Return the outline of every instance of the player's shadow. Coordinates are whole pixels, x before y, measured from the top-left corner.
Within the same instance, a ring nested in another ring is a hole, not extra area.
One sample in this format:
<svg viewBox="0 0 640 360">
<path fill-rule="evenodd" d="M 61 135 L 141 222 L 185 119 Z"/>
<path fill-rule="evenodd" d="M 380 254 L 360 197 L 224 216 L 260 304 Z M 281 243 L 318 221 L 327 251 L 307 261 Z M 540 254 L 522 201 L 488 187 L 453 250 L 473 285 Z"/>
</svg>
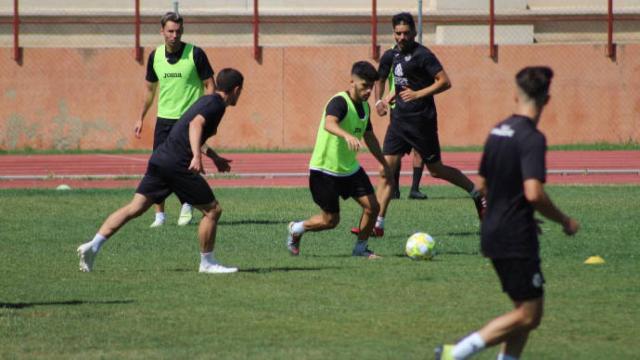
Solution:
<svg viewBox="0 0 640 360">
<path fill-rule="evenodd" d="M 261 225 L 268 225 L 283 224 L 287 223 L 286 221 L 264 220 L 256 220 L 249 219 L 245 220 L 223 221 L 221 221 L 217 224 L 226 226 L 245 225 L 254 224 Z"/>
<path fill-rule="evenodd" d="M 449 236 L 458 237 L 463 237 L 474 236 L 474 238 L 481 235 L 479 231 L 462 231 L 460 232 L 449 232 L 445 235 Z"/>
<path fill-rule="evenodd" d="M 68 306 L 89 304 L 98 305 L 125 304 L 133 303 L 136 301 L 130 300 L 123 300 L 101 301 L 72 300 L 66 301 L 60 301 L 38 302 L 20 302 L 14 303 L 4 302 L 0 302 L 0 308 L 13 309 L 20 309 L 29 308 L 37 306 Z"/>
<path fill-rule="evenodd" d="M 254 268 L 240 268 L 238 272 L 255 273 L 260 274 L 278 272 L 285 272 L 308 271 L 314 271 L 333 270 L 342 269 L 341 267 L 333 266 L 328 266 L 326 267 L 276 267 Z"/>
</svg>

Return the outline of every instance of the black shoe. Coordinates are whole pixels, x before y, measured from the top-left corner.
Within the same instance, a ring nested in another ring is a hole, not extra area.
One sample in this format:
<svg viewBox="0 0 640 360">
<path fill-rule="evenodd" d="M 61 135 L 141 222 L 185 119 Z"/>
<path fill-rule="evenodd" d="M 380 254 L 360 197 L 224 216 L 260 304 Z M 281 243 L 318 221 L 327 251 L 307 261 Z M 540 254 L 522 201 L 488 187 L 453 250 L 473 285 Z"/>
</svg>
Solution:
<svg viewBox="0 0 640 360">
<path fill-rule="evenodd" d="M 418 190 L 411 190 L 408 196 L 409 199 L 425 200 L 429 198 L 428 197 L 426 194 L 422 193 Z"/>
</svg>

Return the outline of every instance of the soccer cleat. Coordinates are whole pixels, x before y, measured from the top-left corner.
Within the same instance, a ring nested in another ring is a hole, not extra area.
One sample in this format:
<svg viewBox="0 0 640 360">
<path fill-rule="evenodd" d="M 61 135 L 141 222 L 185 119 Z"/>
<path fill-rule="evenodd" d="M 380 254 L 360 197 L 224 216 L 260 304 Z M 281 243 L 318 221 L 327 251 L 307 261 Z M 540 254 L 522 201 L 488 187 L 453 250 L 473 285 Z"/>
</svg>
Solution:
<svg viewBox="0 0 640 360">
<path fill-rule="evenodd" d="M 439 345 L 435 350 L 435 359 L 438 360 L 454 360 L 453 354 L 453 350 L 454 346 L 452 345 Z"/>
<path fill-rule="evenodd" d="M 384 235 L 384 228 L 376 227 L 375 226 L 372 230 L 372 233 L 369 235 L 372 237 L 383 237 Z M 351 229 L 351 233 L 355 235 L 358 235 L 360 232 L 360 228 L 358 227 L 354 227 Z"/>
<path fill-rule="evenodd" d="M 189 206 L 190 207 L 185 207 L 183 206 L 180 213 L 177 224 L 179 225 L 177 226 L 185 226 L 191 223 L 193 219 L 193 208 Z"/>
<path fill-rule="evenodd" d="M 77 253 L 79 257 L 79 270 L 83 272 L 91 272 L 92 270 L 97 253 L 93 251 L 92 244 L 89 242 L 79 246 L 77 249 Z"/>
<path fill-rule="evenodd" d="M 483 196 L 479 196 L 474 198 L 473 199 L 474 203 L 480 220 L 483 220 L 487 207 L 487 202 L 485 197 Z"/>
<path fill-rule="evenodd" d="M 222 265 L 218 264 L 207 264 L 205 265 L 201 264 L 199 268 L 199 273 L 215 274 L 219 274 L 234 273 L 238 271 L 238 268 L 234 267 L 226 267 Z"/>
<path fill-rule="evenodd" d="M 381 259 L 382 257 L 376 254 L 367 247 L 362 251 L 357 251 L 355 248 L 352 252 L 352 256 L 357 257 L 364 257 L 368 259 L 368 260 L 372 260 Z"/>
<path fill-rule="evenodd" d="M 428 199 L 428 196 L 418 190 L 411 190 L 408 196 L 409 199 L 424 200 Z"/>
<path fill-rule="evenodd" d="M 150 228 L 154 228 L 159 227 L 164 225 L 165 221 L 164 219 L 160 219 L 156 218 L 152 224 L 151 223 Z"/>
<path fill-rule="evenodd" d="M 294 222 L 290 222 L 288 226 L 288 228 L 287 247 L 291 255 L 295 256 L 299 255 L 300 251 L 300 243 L 302 235 L 298 235 L 293 232 L 292 228 L 294 224 Z"/>
</svg>

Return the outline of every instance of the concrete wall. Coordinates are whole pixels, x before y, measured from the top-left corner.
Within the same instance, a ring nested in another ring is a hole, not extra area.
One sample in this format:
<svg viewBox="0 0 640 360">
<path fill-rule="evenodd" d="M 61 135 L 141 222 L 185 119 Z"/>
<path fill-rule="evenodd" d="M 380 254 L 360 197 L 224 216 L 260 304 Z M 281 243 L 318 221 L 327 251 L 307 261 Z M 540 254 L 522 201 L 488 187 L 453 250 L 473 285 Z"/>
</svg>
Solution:
<svg viewBox="0 0 640 360">
<path fill-rule="evenodd" d="M 432 47 L 452 79 L 453 89 L 437 96 L 441 144 L 450 146 L 481 145 L 492 124 L 512 113 L 513 76 L 523 65 L 548 64 L 556 71 L 552 92 L 552 101 L 544 115 L 541 127 L 547 134 L 551 144 L 640 141 L 640 64 L 640 45 L 620 45 L 614 62 L 604 56 L 605 47 L 593 45 L 508 45 L 500 46 L 498 62 L 488 59 L 486 46 L 436 46 Z M 2 149 L 32 148 L 45 149 L 150 149 L 155 110 L 148 116 L 143 140 L 133 138 L 133 126 L 141 111 L 144 89 L 144 66 L 135 62 L 131 49 L 69 49 L 25 48 L 22 64 L 13 62 L 11 49 L 0 49 L 0 143 Z M 232 65 L 246 75 L 245 91 L 236 108 L 230 108 L 213 142 L 214 146 L 225 148 L 298 149 L 312 147 L 323 106 L 331 95 L 348 87 L 348 73 L 352 62 L 369 57 L 370 48 L 365 46 L 307 47 L 264 48 L 262 63 L 255 62 L 250 47 L 205 48 L 216 70 Z M 372 121 L 379 137 L 384 135 L 388 119 L 375 116 Z"/>
</svg>

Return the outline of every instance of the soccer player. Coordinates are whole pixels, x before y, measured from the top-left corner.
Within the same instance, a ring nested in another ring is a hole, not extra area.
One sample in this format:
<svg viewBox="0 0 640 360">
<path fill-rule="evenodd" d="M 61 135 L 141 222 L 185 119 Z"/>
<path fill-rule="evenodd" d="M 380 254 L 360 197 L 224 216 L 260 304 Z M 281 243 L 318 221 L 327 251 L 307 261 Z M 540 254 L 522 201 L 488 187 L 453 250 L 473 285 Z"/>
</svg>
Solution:
<svg viewBox="0 0 640 360">
<path fill-rule="evenodd" d="M 379 208 L 370 179 L 356 159 L 357 152 L 362 146 L 362 140 L 382 167 L 385 175 L 392 176 L 370 122 L 370 110 L 368 100 L 378 76 L 376 70 L 369 62 L 360 61 L 353 64 L 349 89 L 333 96 L 328 103 L 321 119 L 315 145 L 310 162 L 309 186 L 314 201 L 321 209 L 321 213 L 303 221 L 291 222 L 288 227 L 287 247 L 292 255 L 299 255 L 302 235 L 308 231 L 319 231 L 335 228 L 340 220 L 339 197 L 345 199 L 351 197 L 362 207 L 363 212 L 360 224 L 361 229 L 351 255 L 375 259 L 380 258 L 366 246 Z"/>
<path fill-rule="evenodd" d="M 524 349 L 529 333 L 540 324 L 543 313 L 543 277 L 540 266 L 538 234 L 539 230 L 533 212 L 537 211 L 547 218 L 560 224 L 567 235 L 574 235 L 580 229 L 577 221 L 567 216 L 555 206 L 542 187 L 546 177 L 545 159 L 546 149 L 546 138 L 537 128 L 542 111 L 549 100 L 549 88 L 553 73 L 549 67 L 527 67 L 517 73 L 516 112 L 491 130 L 485 145 L 480 166 L 479 189 L 486 193 L 488 206 L 485 217 L 481 225 L 481 246 L 483 254 L 490 259 L 504 290 L 515 304 L 513 310 L 494 319 L 479 330 L 466 337 L 455 345 L 445 345 L 436 349 L 436 359 L 465 359 L 487 347 L 502 344 L 498 359 L 507 360 L 518 359 Z"/>
<path fill-rule="evenodd" d="M 144 119 L 153 102 L 157 88 L 159 88 L 157 120 L 155 124 L 153 150 L 165 141 L 175 123 L 188 108 L 201 96 L 213 94 L 214 88 L 213 71 L 205 52 L 201 48 L 181 41 L 181 37 L 183 33 L 183 19 L 178 13 L 168 12 L 161 19 L 161 28 L 160 32 L 164 38 L 164 44 L 159 46 L 150 53 L 147 64 L 146 83 L 146 93 L 141 116 L 135 125 L 135 137 L 140 138 L 143 127 Z M 183 203 L 177 225 L 183 226 L 188 224 L 192 221 L 193 213 L 192 206 L 187 203 Z M 165 222 L 164 201 L 156 205 L 155 221 L 151 224 L 152 228 L 162 226 Z"/>
<path fill-rule="evenodd" d="M 416 31 L 412 15 L 408 13 L 399 13 L 392 17 L 393 33 L 397 46 L 385 52 L 381 59 L 379 69 L 379 78 L 375 93 L 376 97 L 376 110 L 380 116 L 385 116 L 389 105 L 382 98 L 386 80 L 390 71 L 394 73 L 395 91 L 395 106 L 390 124 L 384 139 L 383 150 L 386 160 L 394 173 L 398 167 L 402 156 L 413 148 L 418 152 L 433 177 L 443 179 L 467 191 L 473 199 L 480 218 L 484 208 L 484 199 L 471 180 L 459 170 L 442 164 L 437 128 L 437 113 L 433 96 L 449 89 L 451 85 L 448 75 L 435 55 L 428 49 L 415 41 Z M 393 180 L 381 174 L 382 178 L 378 185 L 377 194 L 381 209 L 374 228 L 375 235 L 384 236 L 384 220 L 393 191 L 391 184 Z"/>
<path fill-rule="evenodd" d="M 230 171 L 230 160 L 221 157 L 212 149 L 205 145 L 205 141 L 216 133 L 227 106 L 235 106 L 240 96 L 243 85 L 243 75 L 235 69 L 223 69 L 217 76 L 217 87 L 213 95 L 205 95 L 195 102 L 181 117 L 172 129 L 165 142 L 156 148 L 149 159 L 147 170 L 130 203 L 111 214 L 102 225 L 92 240 L 79 246 L 77 250 L 80 260 L 80 270 L 84 272 L 92 271 L 96 257 L 104 243 L 129 221 L 143 214 L 152 204 L 161 202 L 172 193 L 176 194 L 181 201 L 190 203 L 204 214 L 199 226 L 198 233 L 201 257 L 199 273 L 226 273 L 237 272 L 237 268 L 221 266 L 214 258 L 214 248 L 217 225 L 222 210 L 211 189 L 203 176 L 202 152 L 209 157 L 220 172 Z"/>
</svg>

